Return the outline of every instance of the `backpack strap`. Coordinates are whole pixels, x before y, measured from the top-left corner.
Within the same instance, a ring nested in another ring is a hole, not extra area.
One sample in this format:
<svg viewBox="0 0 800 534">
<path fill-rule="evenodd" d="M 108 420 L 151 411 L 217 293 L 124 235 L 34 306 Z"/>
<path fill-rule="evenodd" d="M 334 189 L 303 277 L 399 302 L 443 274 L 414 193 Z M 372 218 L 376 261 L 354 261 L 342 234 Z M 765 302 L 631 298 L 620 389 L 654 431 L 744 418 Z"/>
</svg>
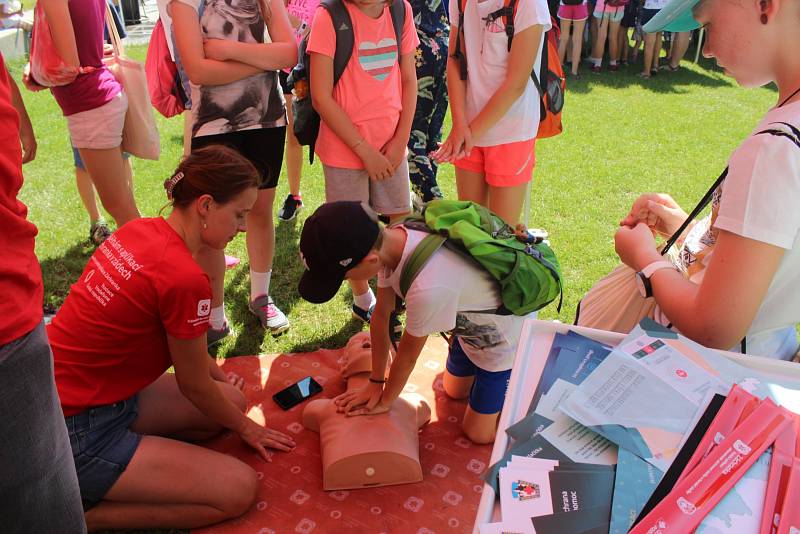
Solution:
<svg viewBox="0 0 800 534">
<path fill-rule="evenodd" d="M 400 281 L 400 291 L 404 299 L 417 276 L 425 266 L 433 254 L 443 246 L 446 240 L 445 236 L 435 233 L 431 233 L 422 240 L 407 259 L 401 272 Z"/>
<path fill-rule="evenodd" d="M 510 53 L 515 30 L 514 21 L 517 4 L 517 0 L 509 0 L 505 6 L 503 16 L 504 18 L 505 32 L 507 36 L 507 49 Z"/>
<path fill-rule="evenodd" d="M 335 86 L 342 75 L 351 57 L 355 43 L 354 32 L 351 18 L 342 0 L 323 0 L 319 3 L 327 10 L 330 15 L 336 38 L 336 44 L 334 58 L 333 86 Z"/>
<path fill-rule="evenodd" d="M 405 22 L 406 12 L 404 0 L 394 0 L 390 6 L 390 12 L 397 42 L 398 56 L 398 62 L 400 55 L 400 50 Z"/>
<path fill-rule="evenodd" d="M 451 56 L 459 62 L 460 78 L 463 81 L 467 79 L 467 74 L 466 49 L 464 41 L 464 13 L 467 0 L 451 0 L 457 2 L 458 8 L 458 32 L 455 49 Z"/>
</svg>

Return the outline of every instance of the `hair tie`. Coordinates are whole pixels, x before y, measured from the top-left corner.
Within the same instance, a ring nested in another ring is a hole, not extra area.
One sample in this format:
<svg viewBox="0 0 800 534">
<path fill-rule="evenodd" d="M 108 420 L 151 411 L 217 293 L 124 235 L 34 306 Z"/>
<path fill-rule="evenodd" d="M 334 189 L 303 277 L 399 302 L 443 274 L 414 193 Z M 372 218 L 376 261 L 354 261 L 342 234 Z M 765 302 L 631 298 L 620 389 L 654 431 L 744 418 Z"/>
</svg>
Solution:
<svg viewBox="0 0 800 534">
<path fill-rule="evenodd" d="M 173 190 L 180 180 L 184 178 L 184 172 L 180 171 L 164 182 L 164 187 L 166 191 L 167 197 L 169 200 L 173 200 Z"/>
</svg>

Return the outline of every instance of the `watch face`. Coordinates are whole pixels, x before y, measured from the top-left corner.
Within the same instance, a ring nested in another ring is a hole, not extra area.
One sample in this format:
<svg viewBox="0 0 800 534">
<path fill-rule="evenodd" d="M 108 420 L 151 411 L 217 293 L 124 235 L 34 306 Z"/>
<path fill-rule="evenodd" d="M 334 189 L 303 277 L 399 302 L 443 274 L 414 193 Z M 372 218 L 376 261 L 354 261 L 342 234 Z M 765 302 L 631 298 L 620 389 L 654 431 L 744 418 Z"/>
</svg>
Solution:
<svg viewBox="0 0 800 534">
<path fill-rule="evenodd" d="M 647 298 L 649 297 L 646 286 L 646 279 L 645 275 L 641 272 L 635 272 L 635 282 L 636 286 L 643 298 Z"/>
</svg>

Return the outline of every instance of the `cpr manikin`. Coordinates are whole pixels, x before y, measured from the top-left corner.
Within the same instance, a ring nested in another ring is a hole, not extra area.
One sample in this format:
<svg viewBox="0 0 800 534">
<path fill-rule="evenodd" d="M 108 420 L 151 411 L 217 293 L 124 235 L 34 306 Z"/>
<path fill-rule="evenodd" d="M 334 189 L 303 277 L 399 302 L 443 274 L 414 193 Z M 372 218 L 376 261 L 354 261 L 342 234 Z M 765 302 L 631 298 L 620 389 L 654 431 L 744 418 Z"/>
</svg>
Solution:
<svg viewBox="0 0 800 534">
<path fill-rule="evenodd" d="M 431 410 L 424 398 L 417 394 L 403 393 L 393 404 L 388 412 L 376 415 L 358 416 L 347 416 L 343 413 L 337 413 L 337 408 L 331 399 L 321 399 L 310 402 L 303 411 L 303 423 L 305 427 L 320 434 L 324 490 L 335 490 L 382 486 L 422 481 L 422 472 L 419 460 L 418 430 L 430 420 Z M 339 362 L 343 378 L 347 379 L 347 389 L 360 388 L 367 383 L 371 369 L 371 353 L 369 332 L 361 332 L 352 337 L 348 343 L 343 357 Z"/>
</svg>

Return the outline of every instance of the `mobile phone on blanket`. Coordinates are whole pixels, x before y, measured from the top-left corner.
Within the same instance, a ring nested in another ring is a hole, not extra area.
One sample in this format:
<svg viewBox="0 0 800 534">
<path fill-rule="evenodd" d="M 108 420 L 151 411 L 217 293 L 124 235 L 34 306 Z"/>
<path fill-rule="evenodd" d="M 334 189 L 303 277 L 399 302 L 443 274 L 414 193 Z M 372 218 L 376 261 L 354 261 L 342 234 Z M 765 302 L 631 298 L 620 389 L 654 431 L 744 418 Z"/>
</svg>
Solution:
<svg viewBox="0 0 800 534">
<path fill-rule="evenodd" d="M 308 376 L 274 394 L 272 399 L 284 410 L 288 410 L 314 395 L 320 393 L 323 389 L 321 385 L 310 376 Z"/>
</svg>

